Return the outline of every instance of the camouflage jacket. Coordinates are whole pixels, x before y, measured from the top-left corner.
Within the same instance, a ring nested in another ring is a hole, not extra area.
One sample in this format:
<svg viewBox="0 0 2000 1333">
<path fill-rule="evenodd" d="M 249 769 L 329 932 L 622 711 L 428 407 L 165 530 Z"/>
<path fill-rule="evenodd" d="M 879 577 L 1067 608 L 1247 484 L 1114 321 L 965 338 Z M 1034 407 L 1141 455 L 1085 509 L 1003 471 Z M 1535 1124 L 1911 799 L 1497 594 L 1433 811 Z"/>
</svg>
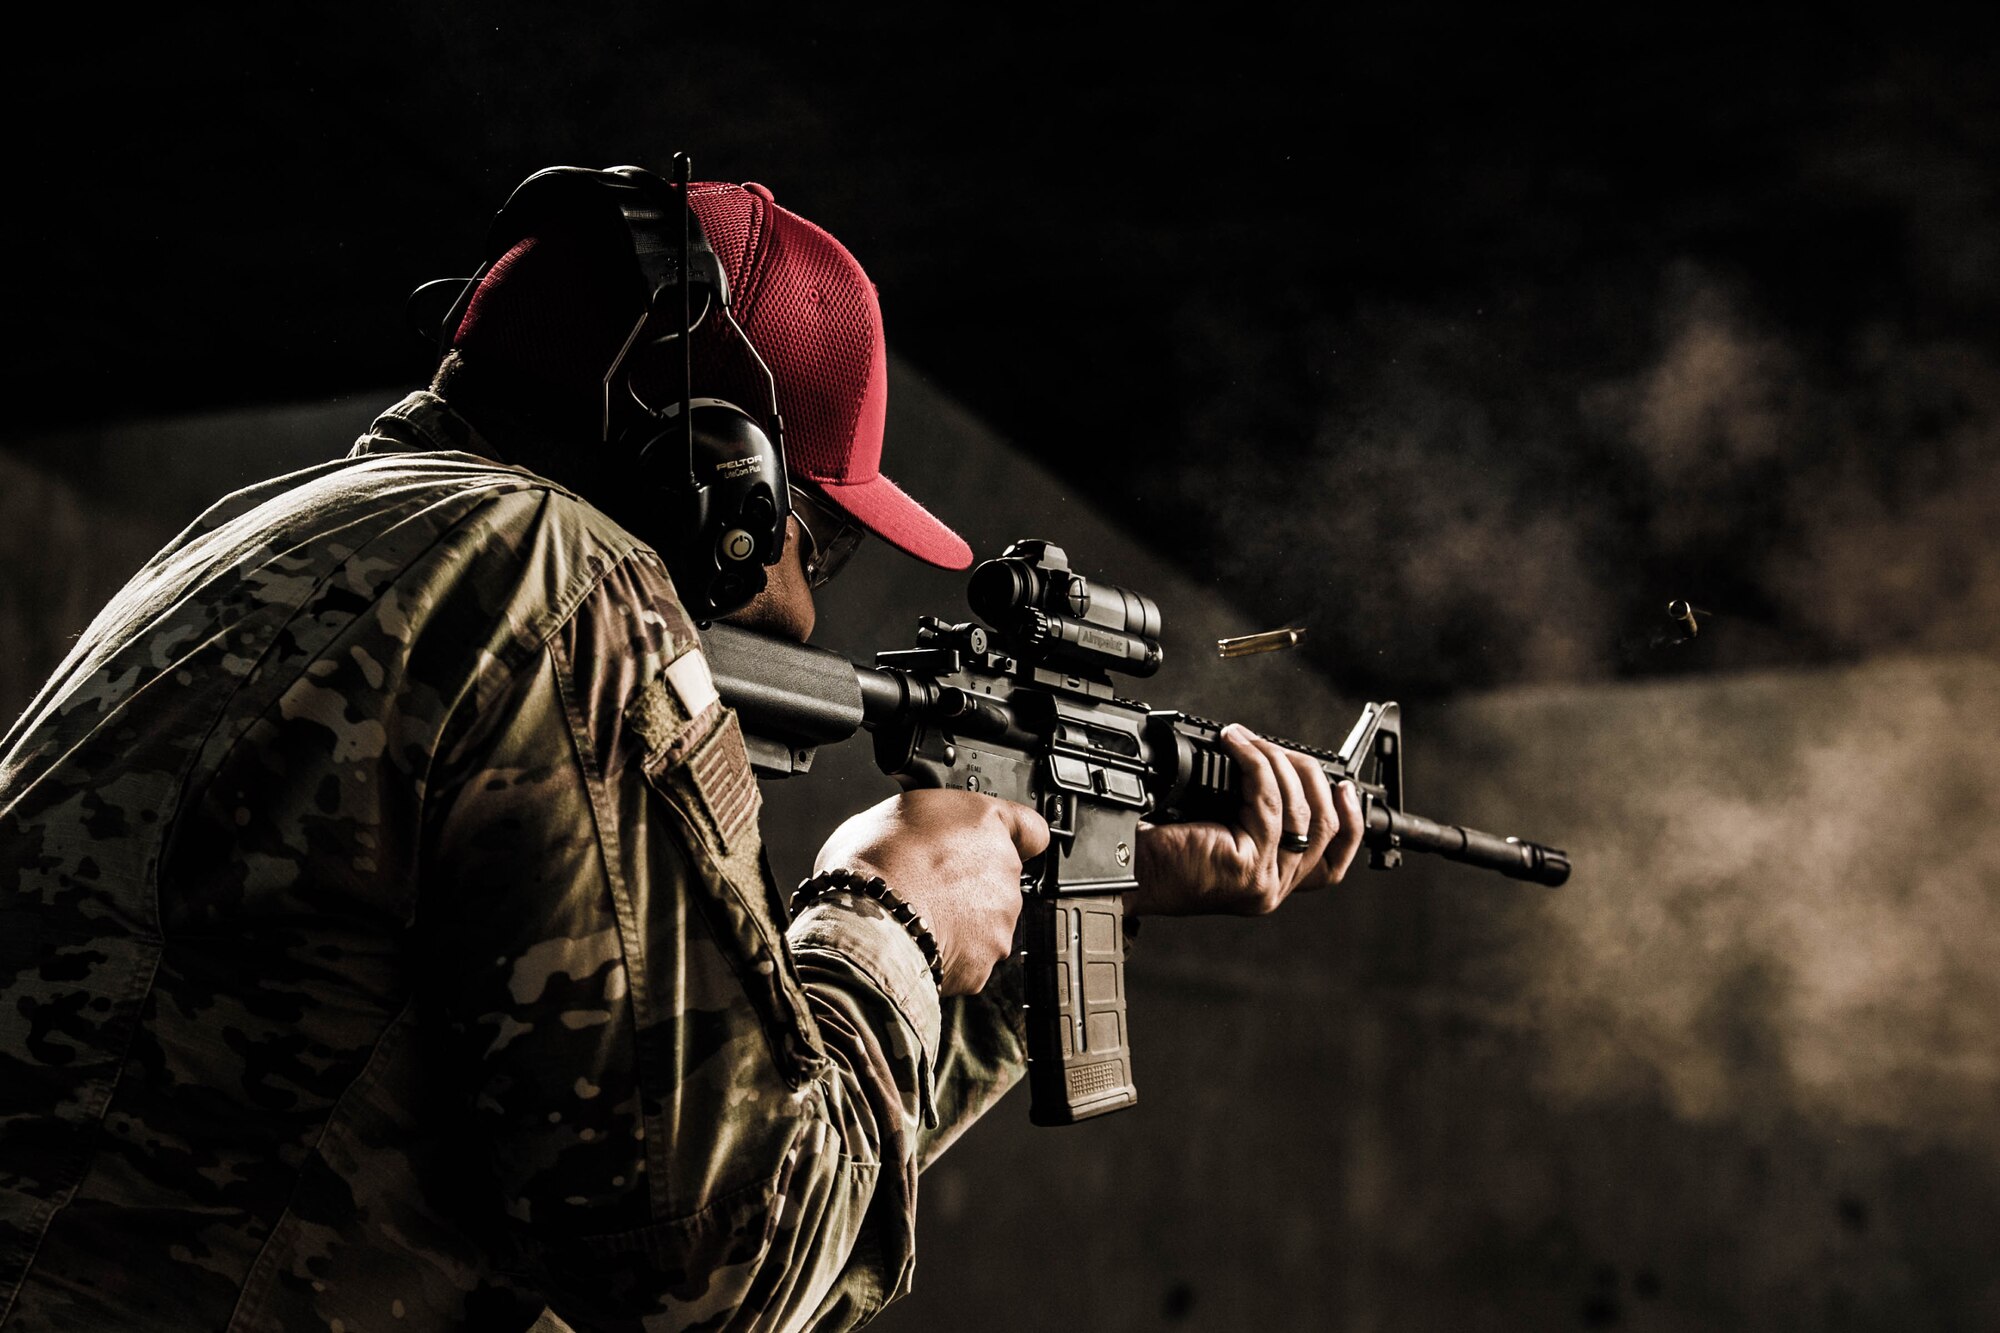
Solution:
<svg viewBox="0 0 2000 1333">
<path fill-rule="evenodd" d="M 0 748 L 0 989 L 0 1322 L 17 1329 L 359 1329 L 680 1328 L 853 1327 L 910 1283 L 916 1172 L 1018 1074 L 1021 1042 L 1005 995 L 942 1005 L 914 943 L 866 902 L 832 900 L 789 923 L 761 853 L 757 794 L 734 715 L 715 701 L 693 629 L 653 552 L 560 486 L 482 456 L 482 441 L 436 397 L 417 393 L 382 416 L 349 457 L 228 496 L 149 562 L 98 618 Z"/>
</svg>

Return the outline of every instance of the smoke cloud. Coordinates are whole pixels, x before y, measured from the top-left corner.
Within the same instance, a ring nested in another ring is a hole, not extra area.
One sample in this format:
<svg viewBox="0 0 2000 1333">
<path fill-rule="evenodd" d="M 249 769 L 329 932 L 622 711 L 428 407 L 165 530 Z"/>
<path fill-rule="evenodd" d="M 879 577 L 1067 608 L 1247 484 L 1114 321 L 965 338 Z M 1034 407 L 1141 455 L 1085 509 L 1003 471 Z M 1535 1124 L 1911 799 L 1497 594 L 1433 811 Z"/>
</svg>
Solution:
<svg viewBox="0 0 2000 1333">
<path fill-rule="evenodd" d="M 1504 766 L 1458 770 L 1451 799 L 1469 809 L 1517 807 L 1530 789 L 1546 826 L 1562 829 L 1578 851 L 1578 882 L 1536 904 L 1519 950 L 1491 959 L 1506 975 L 1489 978 L 1546 1046 L 1536 1079 L 1557 1105 L 1659 1099 L 1686 1121 L 1768 1126 L 1788 1114 L 1828 1128 L 1879 1129 L 2000 1159 L 2000 1057 L 1990 1037 L 2000 1017 L 2000 978 L 1991 965 L 2000 919 L 2000 667 L 1979 658 L 1887 661 L 1840 671 L 1770 673 L 1586 692 L 1505 696 L 1459 709 L 1455 753 L 1508 753 Z M 1545 779 L 1565 772 L 1589 775 L 1578 785 Z"/>
<path fill-rule="evenodd" d="M 1213 309 L 1191 316 L 1184 329 L 1191 397 L 1208 405 L 1192 429 L 1215 442 L 1163 497 L 1225 534 L 1218 577 L 1313 625 L 1315 660 L 1356 688 L 1423 695 L 1497 684 L 1853 660 L 1880 652 L 2000 648 L 1993 531 L 2000 518 L 2000 364 L 1989 345 L 1878 320 L 1833 331 L 1800 330 L 1767 308 L 1743 278 L 1686 261 L 1659 274 L 1650 309 L 1594 350 L 1551 339 L 1549 300 L 1529 295 L 1471 311 L 1400 308 L 1254 333 L 1247 321 Z M 1245 467 L 1244 436 L 1300 441 L 1273 466 Z M 1665 615 L 1676 598 L 1713 612 L 1692 643 Z M 1580 324 L 1614 327 L 1586 310 Z"/>
</svg>

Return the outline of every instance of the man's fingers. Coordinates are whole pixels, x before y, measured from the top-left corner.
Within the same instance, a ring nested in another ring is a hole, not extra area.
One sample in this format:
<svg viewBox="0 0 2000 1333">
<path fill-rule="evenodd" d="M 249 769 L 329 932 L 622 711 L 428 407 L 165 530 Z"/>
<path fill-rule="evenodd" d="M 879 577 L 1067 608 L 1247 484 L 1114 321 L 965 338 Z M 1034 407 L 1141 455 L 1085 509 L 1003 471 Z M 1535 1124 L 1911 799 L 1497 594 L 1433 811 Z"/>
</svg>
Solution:
<svg viewBox="0 0 2000 1333">
<path fill-rule="evenodd" d="M 1241 810 L 1238 816 L 1241 826 L 1259 846 L 1269 846 L 1281 831 L 1284 812 L 1284 793 L 1270 757 L 1258 744 L 1253 734 L 1239 724 L 1229 724 L 1219 735 L 1221 746 L 1236 764 L 1240 777 Z"/>
<path fill-rule="evenodd" d="M 1045 850 L 1050 840 L 1050 832 L 1045 819 L 1031 807 L 1008 800 L 994 800 L 1021 860 L 1025 862 Z"/>
<path fill-rule="evenodd" d="M 1317 874 L 1343 825 L 1332 784 L 1319 764 L 1308 756 L 1287 750 L 1283 755 L 1299 778 L 1310 815 L 1310 827 L 1304 830 L 1308 836 L 1308 845 L 1301 853 L 1293 875 L 1294 887 L 1317 888 L 1325 881 Z"/>
<path fill-rule="evenodd" d="M 1342 780 L 1336 794 L 1341 809 L 1340 828 L 1324 855 L 1322 862 L 1328 872 L 1328 882 L 1338 883 L 1342 880 L 1362 845 L 1366 827 L 1359 791 L 1351 780 Z"/>
<path fill-rule="evenodd" d="M 1253 742 L 1267 757 L 1281 793 L 1282 811 L 1279 823 L 1279 838 L 1274 849 L 1277 863 L 1290 888 L 1290 870 L 1303 853 L 1284 847 L 1283 838 L 1294 834 L 1306 836 L 1309 844 L 1313 834 L 1313 811 L 1308 799 L 1305 782 L 1294 761 L 1295 755 L 1273 742 L 1258 736 Z"/>
</svg>

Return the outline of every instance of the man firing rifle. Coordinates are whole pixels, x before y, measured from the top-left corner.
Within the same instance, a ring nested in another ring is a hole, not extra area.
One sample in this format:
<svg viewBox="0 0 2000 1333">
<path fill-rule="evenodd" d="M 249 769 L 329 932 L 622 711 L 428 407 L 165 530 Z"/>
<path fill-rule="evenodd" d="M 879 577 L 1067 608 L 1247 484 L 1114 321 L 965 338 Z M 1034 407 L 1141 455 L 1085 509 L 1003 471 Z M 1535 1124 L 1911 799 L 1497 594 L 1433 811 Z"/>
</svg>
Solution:
<svg viewBox="0 0 2000 1333">
<path fill-rule="evenodd" d="M 814 595 L 864 532 L 937 567 L 966 568 L 967 544 L 880 473 L 887 368 L 876 293 L 847 250 L 757 186 L 671 184 L 624 171 L 554 177 L 502 211 L 481 276 L 451 313 L 436 383 L 385 411 L 349 456 L 227 496 L 150 562 L 100 615 L 0 747 L 0 862 L 8 869 L 0 1179 L 0 1307 L 11 1328 L 398 1328 L 853 1327 L 910 1285 L 917 1172 L 1021 1074 L 1022 1036 L 1006 969 L 1024 866 L 1050 839 L 1032 808 L 962 790 L 913 790 L 852 817 L 827 842 L 792 917 L 762 858 L 757 795 L 736 716 L 719 702 L 695 626 L 713 617 L 802 643 L 814 628 Z M 1232 727 L 1217 742 L 1240 771 L 1242 802 L 1229 821 L 1144 829 L 1131 911 L 1260 913 L 1343 876 L 1362 838 L 1356 794 L 1310 759 Z"/>
</svg>

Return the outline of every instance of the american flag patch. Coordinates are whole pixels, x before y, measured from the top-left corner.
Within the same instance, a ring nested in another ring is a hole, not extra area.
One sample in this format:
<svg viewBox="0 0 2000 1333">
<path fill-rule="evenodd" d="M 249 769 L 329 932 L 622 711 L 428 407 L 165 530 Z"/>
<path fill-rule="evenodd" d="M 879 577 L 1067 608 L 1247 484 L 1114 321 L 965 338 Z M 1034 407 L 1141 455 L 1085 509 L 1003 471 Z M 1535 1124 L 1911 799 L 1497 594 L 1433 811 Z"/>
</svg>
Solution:
<svg viewBox="0 0 2000 1333">
<path fill-rule="evenodd" d="M 739 723 L 733 713 L 725 712 L 707 743 L 699 746 L 689 761 L 688 770 L 698 798 L 716 828 L 724 853 L 753 826 L 762 799 L 747 758 Z"/>
</svg>

